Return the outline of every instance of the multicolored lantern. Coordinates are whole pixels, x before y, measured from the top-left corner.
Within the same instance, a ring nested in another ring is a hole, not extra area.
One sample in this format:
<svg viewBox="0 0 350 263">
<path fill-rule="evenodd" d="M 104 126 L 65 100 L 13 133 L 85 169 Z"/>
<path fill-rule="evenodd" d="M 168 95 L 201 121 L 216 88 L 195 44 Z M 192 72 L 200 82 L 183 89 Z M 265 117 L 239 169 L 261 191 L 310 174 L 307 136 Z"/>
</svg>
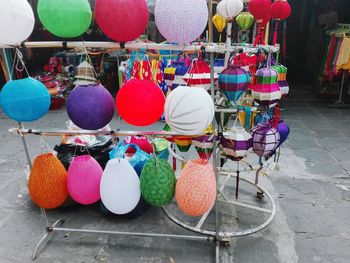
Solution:
<svg viewBox="0 0 350 263">
<path fill-rule="evenodd" d="M 100 84 L 99 85 L 77 86 L 74 89 L 70 94 L 67 103 L 67 112 L 69 117 L 73 123 L 82 129 L 91 130 L 97 130 L 102 128 L 109 124 L 113 117 L 115 108 L 114 107 L 114 102 L 113 98 L 107 89 Z"/>
<path fill-rule="evenodd" d="M 235 160 L 239 160 L 247 156 L 248 150 L 252 148 L 253 144 L 252 136 L 243 128 L 239 128 L 233 127 L 229 132 L 225 132 L 222 137 L 221 139 L 221 143 L 224 152 L 227 157 L 232 159 Z"/>
<path fill-rule="evenodd" d="M 56 36 L 64 38 L 72 38 L 77 37 L 81 35 L 86 32 L 89 27 L 91 23 L 92 15 L 91 9 L 89 1 L 85 0 L 63 0 L 59 1 L 43 0 L 38 0 L 38 15 L 40 20 L 46 29 L 51 33 Z"/>
<path fill-rule="evenodd" d="M 264 157 L 269 156 L 274 152 L 278 145 L 280 141 L 280 136 L 278 132 L 275 128 L 273 128 L 267 123 L 261 123 L 254 127 L 251 132 L 253 139 L 253 151 L 259 156 Z"/>
<path fill-rule="evenodd" d="M 281 96 L 282 98 L 286 97 L 289 93 L 289 86 L 287 80 L 287 67 L 284 66 L 280 64 L 278 64 L 274 66 L 271 67 L 274 69 L 278 72 L 278 84 L 280 88 L 281 92 Z"/>
<path fill-rule="evenodd" d="M 191 65 L 188 70 L 188 72 L 184 75 L 183 79 L 187 85 L 187 86 L 196 87 L 202 87 L 206 89 L 207 91 L 210 87 L 211 83 L 211 71 L 209 66 L 206 62 L 196 59 L 194 60 L 193 60 Z M 218 76 L 215 72 L 214 75 L 214 80 L 215 82 L 218 80 Z"/>
<path fill-rule="evenodd" d="M 217 14 L 213 16 L 212 20 L 213 24 L 219 33 L 219 42 L 221 42 L 221 35 L 223 31 L 227 24 L 226 18 L 218 14 Z"/>
<path fill-rule="evenodd" d="M 288 18 L 291 14 L 291 8 L 287 0 L 275 0 L 271 7 L 271 18 L 275 19 L 275 28 L 274 33 L 273 44 L 274 46 L 277 42 L 277 39 L 279 22 Z"/>
<path fill-rule="evenodd" d="M 95 14 L 96 22 L 103 32 L 105 34 L 110 38 L 116 41 L 121 42 L 126 42 L 134 40 L 138 38 L 145 30 L 147 26 L 149 17 L 149 11 L 145 0 L 135 0 L 131 1 L 119 0 L 96 0 L 95 9 Z"/>
<path fill-rule="evenodd" d="M 244 6 L 243 1 L 244 0 L 222 0 L 217 6 L 217 10 L 218 14 L 227 19 L 232 19 L 242 12 Z"/>
<path fill-rule="evenodd" d="M 154 123 L 161 118 L 164 110 L 165 97 L 162 91 L 153 81 L 147 80 L 142 80 L 132 79 L 122 86 L 117 95 L 116 102 L 118 112 L 122 119 L 128 123 L 135 126 L 146 126 L 150 125 Z"/>
<path fill-rule="evenodd" d="M 10 0 L 12 1 L 4 0 L 0 0 L 0 4 L 1 8 L 0 13 L 0 44 L 5 45 L 19 45 L 29 37 L 33 31 L 35 22 L 35 19 L 33 11 L 28 1 L 24 0 Z"/>
<path fill-rule="evenodd" d="M 19 122 L 29 122 L 37 120 L 44 116 L 48 112 L 50 107 L 51 101 L 50 95 L 47 89 L 43 83 L 35 79 L 29 77 L 24 79 L 17 80 L 13 80 L 6 83 L 3 87 L 0 93 L 0 100 L 1 106 L 3 111 L 9 118 Z"/>
<path fill-rule="evenodd" d="M 285 121 L 281 120 L 278 125 L 277 128 L 278 131 L 280 135 L 280 141 L 277 147 L 277 148 L 281 146 L 287 139 L 290 133 L 290 129 L 288 125 L 287 125 Z"/>
<path fill-rule="evenodd" d="M 221 91 L 225 94 L 228 99 L 234 103 L 240 98 L 243 93 L 244 90 L 246 90 L 250 82 L 250 77 L 249 73 L 240 67 L 235 65 L 230 65 L 220 74 L 219 81 L 219 87 Z"/>
<path fill-rule="evenodd" d="M 181 85 L 186 85 L 186 83 L 183 79 L 183 76 L 187 73 L 188 69 L 188 65 L 187 67 L 184 62 L 175 61 L 165 68 L 164 73 L 164 78 L 166 85 L 167 83 L 168 88 L 172 90 Z"/>
<path fill-rule="evenodd" d="M 197 39 L 205 29 L 208 19 L 208 10 L 206 0 L 176 0 L 178 1 L 170 0 L 157 0 L 155 8 L 155 20 L 158 30 L 167 41 L 182 44 L 191 42 Z"/>
<path fill-rule="evenodd" d="M 255 38 L 254 47 L 258 44 L 265 44 L 264 42 L 265 28 L 264 28 L 271 18 L 271 12 L 270 14 L 271 6 L 271 0 L 251 0 L 249 3 L 249 12 L 253 15 L 258 26 L 256 40 Z"/>
<path fill-rule="evenodd" d="M 214 117 L 214 104 L 209 94 L 203 88 L 197 87 L 180 86 L 170 93 L 166 99 L 165 108 L 164 107 L 166 121 L 174 132 L 185 135 L 195 135 L 202 134 L 212 121 Z"/>
<path fill-rule="evenodd" d="M 210 135 L 204 135 L 206 136 L 202 136 L 193 138 L 192 143 L 195 147 L 200 158 L 204 160 L 209 160 L 213 152 L 213 148 L 214 138 L 216 136 Z"/>
</svg>

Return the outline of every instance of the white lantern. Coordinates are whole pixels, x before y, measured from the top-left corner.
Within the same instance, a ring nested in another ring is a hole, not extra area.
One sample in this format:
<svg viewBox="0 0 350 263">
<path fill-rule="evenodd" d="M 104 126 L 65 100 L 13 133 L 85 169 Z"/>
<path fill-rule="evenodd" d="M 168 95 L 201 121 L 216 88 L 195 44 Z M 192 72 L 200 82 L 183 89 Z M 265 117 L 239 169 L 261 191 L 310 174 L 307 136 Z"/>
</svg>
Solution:
<svg viewBox="0 0 350 263">
<path fill-rule="evenodd" d="M 242 11 L 244 7 L 243 0 L 222 0 L 217 6 L 217 12 L 222 16 L 228 19 L 231 19 L 235 17 L 242 12 Z"/>
<path fill-rule="evenodd" d="M 100 191 L 101 199 L 106 208 L 110 211 L 115 214 L 121 215 L 126 214 L 132 211 L 137 205 L 141 197 L 140 182 L 139 178 L 136 172 L 127 159 L 113 159 L 108 162 L 101 179 L 100 187 Z"/>
<path fill-rule="evenodd" d="M 5 45 L 18 45 L 25 40 L 30 36 L 34 28 L 35 20 L 33 11 L 30 5 L 27 0 L 0 0 L 0 44 Z"/>
<path fill-rule="evenodd" d="M 221 144 L 222 144 L 225 155 L 233 159 L 241 159 L 247 156 L 248 150 L 252 148 L 253 144 L 252 136 L 243 128 L 237 128 L 233 127 L 229 132 L 225 132 L 221 140 Z"/>
<path fill-rule="evenodd" d="M 193 135 L 202 134 L 212 121 L 214 117 L 214 104 L 211 97 L 205 89 L 201 87 L 196 87 L 180 86 L 170 93 L 166 100 L 165 107 L 165 111 L 166 121 L 173 131 L 185 135 Z"/>
</svg>

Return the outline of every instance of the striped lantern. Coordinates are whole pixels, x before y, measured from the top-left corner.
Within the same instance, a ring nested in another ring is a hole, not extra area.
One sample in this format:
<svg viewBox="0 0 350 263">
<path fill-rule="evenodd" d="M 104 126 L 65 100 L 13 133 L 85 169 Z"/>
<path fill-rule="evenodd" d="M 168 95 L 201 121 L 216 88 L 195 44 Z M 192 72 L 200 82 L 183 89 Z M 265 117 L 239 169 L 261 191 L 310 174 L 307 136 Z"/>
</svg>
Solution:
<svg viewBox="0 0 350 263">
<path fill-rule="evenodd" d="M 234 160 L 239 160 L 243 158 L 247 155 L 248 151 L 248 150 L 252 148 L 252 136 L 243 128 L 237 128 L 233 127 L 229 132 L 223 134 L 223 135 L 221 139 L 221 144 L 223 148 L 225 155 L 230 158 Z"/>
<path fill-rule="evenodd" d="M 256 74 L 256 84 L 252 88 L 252 95 L 254 100 L 260 105 L 269 106 L 273 106 L 278 103 L 281 98 L 281 91 L 278 84 L 278 73 L 274 68 L 273 70 L 268 62 L 268 67 L 266 68 L 259 69 Z"/>
<path fill-rule="evenodd" d="M 267 123 L 261 123 L 257 125 L 257 126 L 253 128 L 251 132 L 253 139 L 253 150 L 258 156 L 265 157 L 270 156 L 274 151 L 277 147 L 280 141 L 280 135 L 278 131 L 274 128 L 273 128 Z"/>
<path fill-rule="evenodd" d="M 278 72 L 278 84 L 280 88 L 281 92 L 281 96 L 282 98 L 286 97 L 289 93 L 289 86 L 287 80 L 287 67 L 284 66 L 280 64 L 278 64 L 274 66 L 271 67 L 274 69 Z"/>
<path fill-rule="evenodd" d="M 192 143 L 195 147 L 200 158 L 204 160 L 209 160 L 213 152 L 213 148 L 214 136 L 212 135 L 204 135 L 206 136 L 202 136 L 193 138 Z"/>
<path fill-rule="evenodd" d="M 219 79 L 219 86 L 221 91 L 225 94 L 228 99 L 235 103 L 242 95 L 244 90 L 247 88 L 250 82 L 250 76 L 248 72 L 238 66 L 234 65 L 231 65 L 221 73 Z"/>
<path fill-rule="evenodd" d="M 188 65 L 187 67 L 184 62 L 175 61 L 170 64 L 164 71 L 164 79 L 169 89 L 173 90 L 174 89 L 180 85 L 186 85 L 186 83 L 183 79 L 183 76 L 187 73 L 188 69 Z"/>
<path fill-rule="evenodd" d="M 206 62 L 195 59 L 192 63 L 187 72 L 182 79 L 186 82 L 187 86 L 201 87 L 207 90 L 210 88 L 211 78 L 210 72 L 211 72 L 210 68 Z M 214 75 L 214 80 L 215 82 L 218 80 L 218 76 L 215 72 Z"/>
</svg>

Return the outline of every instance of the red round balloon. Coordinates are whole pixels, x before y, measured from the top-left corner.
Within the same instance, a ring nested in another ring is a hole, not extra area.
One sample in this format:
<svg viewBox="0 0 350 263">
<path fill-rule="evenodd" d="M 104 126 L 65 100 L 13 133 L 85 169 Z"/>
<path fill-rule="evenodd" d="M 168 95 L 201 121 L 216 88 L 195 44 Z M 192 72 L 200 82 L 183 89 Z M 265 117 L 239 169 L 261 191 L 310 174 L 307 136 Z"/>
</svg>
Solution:
<svg viewBox="0 0 350 263">
<path fill-rule="evenodd" d="M 152 124 L 159 120 L 164 111 L 165 97 L 161 89 L 153 82 L 149 80 L 141 80 L 133 79 L 128 81 L 125 85 L 123 85 L 117 95 L 116 102 L 117 109 L 121 118 L 128 123 L 135 126 L 147 126 Z"/>
<path fill-rule="evenodd" d="M 148 22 L 149 17 L 149 13 L 147 5 L 145 0 L 96 0 L 95 11 L 95 18 L 97 23 L 103 32 L 105 34 L 110 38 L 116 41 L 121 42 L 126 42 L 131 41 L 136 39 L 144 32 Z"/>
<path fill-rule="evenodd" d="M 284 20 L 288 18 L 290 16 L 291 12 L 291 8 L 287 0 L 277 0 L 272 4 L 271 9 L 271 16 L 273 19 L 280 20 Z"/>
<path fill-rule="evenodd" d="M 271 0 L 251 0 L 249 3 L 249 11 L 254 17 L 257 23 L 265 24 L 270 20 L 271 16 L 270 9 L 271 11 Z"/>
</svg>

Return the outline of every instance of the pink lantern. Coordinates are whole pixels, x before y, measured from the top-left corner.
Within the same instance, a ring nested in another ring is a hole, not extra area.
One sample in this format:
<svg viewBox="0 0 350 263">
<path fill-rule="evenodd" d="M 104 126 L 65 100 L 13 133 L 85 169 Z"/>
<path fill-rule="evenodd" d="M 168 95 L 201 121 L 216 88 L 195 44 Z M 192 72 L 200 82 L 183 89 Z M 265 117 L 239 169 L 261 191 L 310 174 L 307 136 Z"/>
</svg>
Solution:
<svg viewBox="0 0 350 263">
<path fill-rule="evenodd" d="M 199 59 L 194 59 L 186 74 L 183 76 L 183 80 L 184 80 L 187 86 L 196 87 L 202 87 L 206 89 L 207 91 L 210 87 L 211 83 L 211 76 L 210 71 L 211 71 L 209 66 L 205 61 L 197 60 Z M 218 78 L 218 74 L 214 72 L 214 81 L 217 82 Z"/>
<path fill-rule="evenodd" d="M 100 199 L 100 183 L 103 172 L 102 168 L 95 159 L 88 155 L 83 155 L 81 156 L 75 157 L 70 165 L 68 172 L 67 183 L 69 193 L 73 200 L 81 204 L 87 205 L 92 204 L 96 202 Z"/>
<path fill-rule="evenodd" d="M 149 13 L 147 5 L 145 0 L 96 0 L 95 11 L 95 15 L 96 21 L 99 26 L 103 32 L 110 38 L 116 41 L 121 42 L 126 42 L 131 41 L 136 39 L 145 31 L 148 21 L 149 17 Z"/>
</svg>

